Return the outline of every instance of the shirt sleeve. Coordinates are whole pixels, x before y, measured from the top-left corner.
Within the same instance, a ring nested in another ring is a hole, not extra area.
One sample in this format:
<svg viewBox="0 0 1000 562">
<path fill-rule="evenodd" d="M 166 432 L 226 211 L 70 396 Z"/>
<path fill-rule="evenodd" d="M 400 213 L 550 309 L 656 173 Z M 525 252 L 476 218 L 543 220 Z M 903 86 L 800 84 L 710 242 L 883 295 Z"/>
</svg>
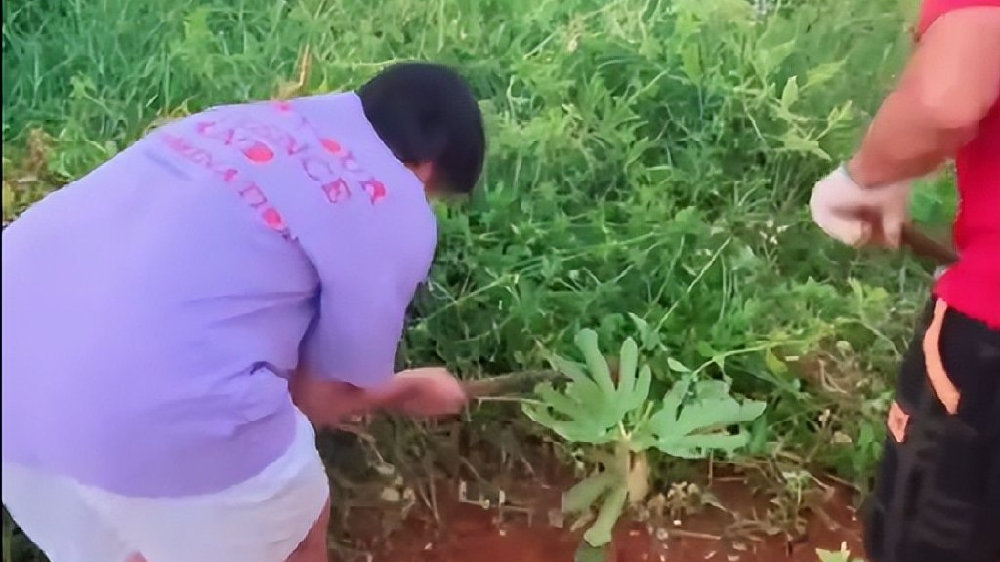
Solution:
<svg viewBox="0 0 1000 562">
<path fill-rule="evenodd" d="M 921 7 L 920 18 L 917 28 L 917 40 L 942 16 L 950 12 L 965 8 L 980 7 L 1000 7 L 1000 0 L 924 0 Z"/>
<path fill-rule="evenodd" d="M 433 212 L 428 208 L 425 215 L 411 221 L 394 221 L 394 227 L 356 231 L 339 243 L 341 247 L 330 251 L 331 258 L 326 264 L 316 265 L 320 283 L 315 316 L 303 342 L 301 360 L 309 375 L 322 379 L 342 381 L 364 388 L 381 384 L 393 376 L 397 348 L 403 329 L 406 310 L 418 286 L 427 277 L 436 245 L 436 226 Z"/>
</svg>

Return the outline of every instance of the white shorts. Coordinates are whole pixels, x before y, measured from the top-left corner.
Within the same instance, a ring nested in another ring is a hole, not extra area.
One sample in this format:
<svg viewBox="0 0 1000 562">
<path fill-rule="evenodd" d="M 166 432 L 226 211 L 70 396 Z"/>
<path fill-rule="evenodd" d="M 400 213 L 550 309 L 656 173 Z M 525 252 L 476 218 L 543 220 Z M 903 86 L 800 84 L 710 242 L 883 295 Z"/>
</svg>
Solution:
<svg viewBox="0 0 1000 562">
<path fill-rule="evenodd" d="M 215 494 L 177 498 L 133 498 L 116 495 L 61 476 L 44 473 L 11 463 L 2 464 L 2 499 L 10 514 L 28 538 L 43 550 L 51 562 L 123 562 L 137 552 L 151 562 L 283 562 L 303 540 L 320 515 L 329 497 L 328 480 L 315 445 L 313 428 L 304 415 L 299 414 L 296 436 L 288 451 L 255 477 Z"/>
</svg>

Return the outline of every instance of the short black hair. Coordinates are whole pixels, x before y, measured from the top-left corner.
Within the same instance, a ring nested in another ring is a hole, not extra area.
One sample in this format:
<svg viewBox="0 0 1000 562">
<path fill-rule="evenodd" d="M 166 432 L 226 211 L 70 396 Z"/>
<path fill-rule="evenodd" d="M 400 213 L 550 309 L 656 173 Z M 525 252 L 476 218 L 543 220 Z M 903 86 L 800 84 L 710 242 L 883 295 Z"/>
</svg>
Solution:
<svg viewBox="0 0 1000 562">
<path fill-rule="evenodd" d="M 422 62 L 405 62 L 389 66 L 357 90 L 365 115 L 379 136 L 402 162 L 409 164 L 432 162 L 435 168 L 434 186 L 452 193 L 467 194 L 472 192 L 481 175 L 485 154 L 485 137 L 480 109 L 469 83 L 454 70 L 444 65 Z"/>
</svg>

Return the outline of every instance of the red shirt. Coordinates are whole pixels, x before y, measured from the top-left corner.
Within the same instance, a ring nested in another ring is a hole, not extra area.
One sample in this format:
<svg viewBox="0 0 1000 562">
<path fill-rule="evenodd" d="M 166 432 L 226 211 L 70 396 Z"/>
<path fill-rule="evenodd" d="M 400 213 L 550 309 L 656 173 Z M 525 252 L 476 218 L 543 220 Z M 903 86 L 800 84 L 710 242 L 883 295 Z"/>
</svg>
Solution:
<svg viewBox="0 0 1000 562">
<path fill-rule="evenodd" d="M 961 259 L 939 279 L 935 289 L 935 294 L 953 308 L 994 328 L 1000 329 L 1000 100 L 998 100 L 981 123 L 976 137 L 956 154 L 959 197 L 959 205 L 954 227 L 954 240 Z M 951 11 L 968 7 L 983 6 L 1000 7 L 1000 0 L 924 0 L 917 32 L 918 38 L 941 16 Z"/>
</svg>

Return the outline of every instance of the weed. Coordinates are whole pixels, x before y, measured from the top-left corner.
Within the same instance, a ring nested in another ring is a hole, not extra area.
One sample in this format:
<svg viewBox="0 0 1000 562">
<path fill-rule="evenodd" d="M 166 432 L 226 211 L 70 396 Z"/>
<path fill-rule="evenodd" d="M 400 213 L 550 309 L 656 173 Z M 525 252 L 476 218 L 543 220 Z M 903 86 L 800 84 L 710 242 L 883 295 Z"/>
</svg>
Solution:
<svg viewBox="0 0 1000 562">
<path fill-rule="evenodd" d="M 817 554 L 820 562 L 863 562 L 863 559 L 853 557 L 845 544 L 844 543 L 839 551 L 832 551 L 821 549 L 817 549 Z"/>
</svg>

